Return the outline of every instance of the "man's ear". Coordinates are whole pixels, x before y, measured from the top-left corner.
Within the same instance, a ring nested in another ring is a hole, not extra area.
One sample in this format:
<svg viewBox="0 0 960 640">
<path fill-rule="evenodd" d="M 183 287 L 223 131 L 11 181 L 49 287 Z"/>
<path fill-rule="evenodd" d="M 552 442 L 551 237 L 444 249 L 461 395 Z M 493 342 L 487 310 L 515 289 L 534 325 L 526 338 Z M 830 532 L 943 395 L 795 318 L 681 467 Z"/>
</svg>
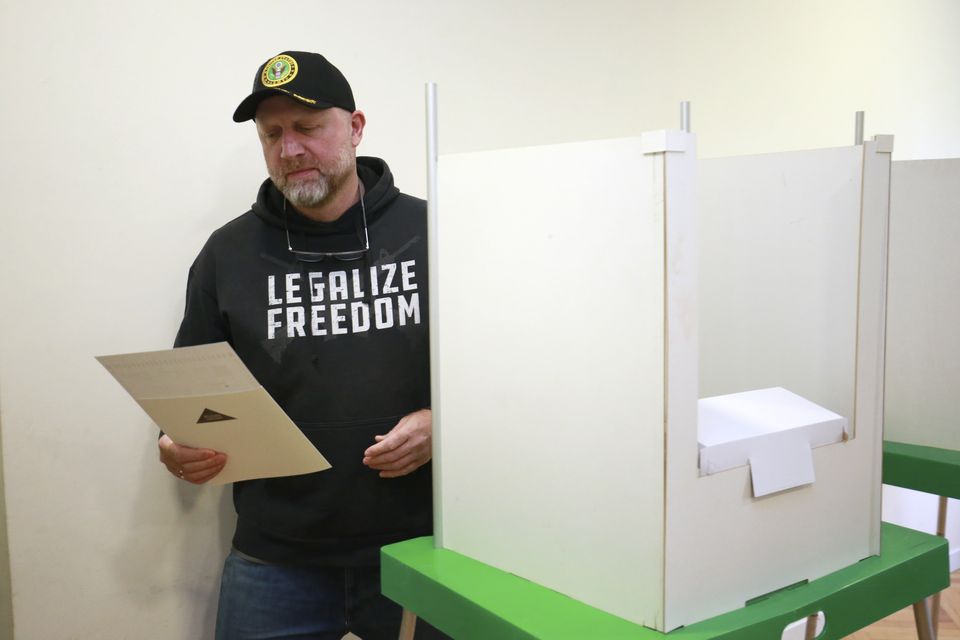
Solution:
<svg viewBox="0 0 960 640">
<path fill-rule="evenodd" d="M 351 117 L 352 141 L 354 147 L 358 146 L 362 139 L 366 121 L 364 113 L 359 110 L 352 112 Z"/>
</svg>

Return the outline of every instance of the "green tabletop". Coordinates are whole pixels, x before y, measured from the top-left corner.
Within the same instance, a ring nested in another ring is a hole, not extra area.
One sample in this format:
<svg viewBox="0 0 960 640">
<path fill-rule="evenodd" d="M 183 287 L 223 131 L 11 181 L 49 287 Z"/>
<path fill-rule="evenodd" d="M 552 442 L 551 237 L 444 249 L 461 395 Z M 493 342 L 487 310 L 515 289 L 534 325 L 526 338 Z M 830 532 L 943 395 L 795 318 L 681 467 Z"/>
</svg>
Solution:
<svg viewBox="0 0 960 640">
<path fill-rule="evenodd" d="M 960 498 L 960 451 L 887 441 L 883 442 L 883 483 L 953 498 Z"/>
<path fill-rule="evenodd" d="M 591 640 L 619 639 L 630 640 L 678 639 L 777 640 L 786 624 L 822 610 L 826 614 L 826 628 L 818 640 L 839 639 L 948 586 L 947 540 L 891 524 L 882 523 L 881 553 L 807 584 L 781 591 L 741 609 L 665 634 L 623 620 L 531 582 L 445 549 L 434 549 L 432 537 L 422 537 L 382 548 L 382 593 L 458 640 L 505 640 L 533 638 Z"/>
</svg>

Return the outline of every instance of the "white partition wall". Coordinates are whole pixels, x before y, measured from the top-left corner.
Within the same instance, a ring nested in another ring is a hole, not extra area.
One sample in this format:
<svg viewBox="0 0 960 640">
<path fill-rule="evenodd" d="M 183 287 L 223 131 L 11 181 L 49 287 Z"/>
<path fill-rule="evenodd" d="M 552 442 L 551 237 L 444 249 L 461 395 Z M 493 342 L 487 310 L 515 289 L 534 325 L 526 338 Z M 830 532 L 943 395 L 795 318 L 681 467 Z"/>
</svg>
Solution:
<svg viewBox="0 0 960 640">
<path fill-rule="evenodd" d="M 879 476 L 889 139 L 845 149 L 696 163 L 690 134 L 660 132 L 637 138 L 442 156 L 430 235 L 435 251 L 432 326 L 438 332 L 433 375 L 438 471 L 437 544 L 512 572 L 634 622 L 666 631 L 740 606 L 747 600 L 804 579 L 812 579 L 879 551 Z M 698 468 L 697 405 L 699 380 L 715 394 L 783 385 L 846 417 L 850 439 L 813 450 L 814 483 L 754 499 L 748 466 L 702 477 Z"/>
<path fill-rule="evenodd" d="M 894 162 L 892 167 L 890 269 L 890 298 L 885 439 L 893 441 L 960 451 L 960 418 L 955 408 L 960 387 L 960 252 L 960 159 Z"/>
<path fill-rule="evenodd" d="M 960 419 L 956 410 L 960 378 L 960 332 L 957 328 L 960 315 L 960 251 L 956 248 L 960 234 L 960 158 L 893 161 L 891 172 L 889 296 L 884 439 L 889 441 L 956 451 L 960 450 Z M 885 486 L 884 491 L 884 520 L 933 533 L 938 530 L 937 497 L 899 487 Z M 960 511 L 956 500 L 950 499 L 944 528 L 950 541 L 950 568 L 955 571 L 960 567 Z"/>
<path fill-rule="evenodd" d="M 699 162 L 700 284 L 700 396 L 774 386 L 784 386 L 848 418 L 852 439 L 812 450 L 816 480 L 812 484 L 762 498 L 752 498 L 750 468 L 743 467 L 712 476 L 698 477 L 695 457 L 685 455 L 669 456 L 667 488 L 667 628 L 743 606 L 745 601 L 805 579 L 814 579 L 879 551 L 883 376 L 883 333 L 891 138 L 884 136 L 863 146 L 707 160 Z M 669 428 L 668 450 L 689 452 L 696 444 L 691 432 Z"/>
<path fill-rule="evenodd" d="M 665 326 L 661 309 L 665 298 L 665 172 L 691 185 L 692 138 L 679 134 L 646 137 L 441 157 L 439 172 L 439 325 L 440 417 L 442 427 L 440 523 L 444 545 L 517 573 L 625 617 L 657 625 L 661 604 L 664 458 Z"/>
</svg>

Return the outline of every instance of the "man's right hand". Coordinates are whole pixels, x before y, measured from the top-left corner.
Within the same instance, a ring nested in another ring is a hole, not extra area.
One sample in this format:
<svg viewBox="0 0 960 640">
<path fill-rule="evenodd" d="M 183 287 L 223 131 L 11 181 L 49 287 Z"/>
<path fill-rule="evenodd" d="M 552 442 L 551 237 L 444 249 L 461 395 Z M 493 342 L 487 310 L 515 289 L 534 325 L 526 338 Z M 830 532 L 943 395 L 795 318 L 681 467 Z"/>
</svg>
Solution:
<svg viewBox="0 0 960 640">
<path fill-rule="evenodd" d="M 200 449 L 177 444 L 168 435 L 163 434 L 158 441 L 160 460 L 172 475 L 179 478 L 195 484 L 202 484 L 213 478 L 223 469 L 227 460 L 226 454 L 209 449 Z"/>
</svg>

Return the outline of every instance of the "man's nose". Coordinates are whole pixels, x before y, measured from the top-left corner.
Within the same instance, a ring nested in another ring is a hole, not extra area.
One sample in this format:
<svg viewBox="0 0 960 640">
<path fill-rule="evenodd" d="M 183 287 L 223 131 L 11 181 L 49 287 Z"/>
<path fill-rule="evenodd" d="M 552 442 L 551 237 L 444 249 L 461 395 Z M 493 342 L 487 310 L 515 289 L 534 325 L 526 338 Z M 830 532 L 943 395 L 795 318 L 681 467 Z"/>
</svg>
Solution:
<svg viewBox="0 0 960 640">
<path fill-rule="evenodd" d="M 294 132 L 284 133 L 281 140 L 281 157 L 285 158 L 298 156 L 304 154 L 304 148 L 299 139 L 298 135 Z"/>
</svg>

